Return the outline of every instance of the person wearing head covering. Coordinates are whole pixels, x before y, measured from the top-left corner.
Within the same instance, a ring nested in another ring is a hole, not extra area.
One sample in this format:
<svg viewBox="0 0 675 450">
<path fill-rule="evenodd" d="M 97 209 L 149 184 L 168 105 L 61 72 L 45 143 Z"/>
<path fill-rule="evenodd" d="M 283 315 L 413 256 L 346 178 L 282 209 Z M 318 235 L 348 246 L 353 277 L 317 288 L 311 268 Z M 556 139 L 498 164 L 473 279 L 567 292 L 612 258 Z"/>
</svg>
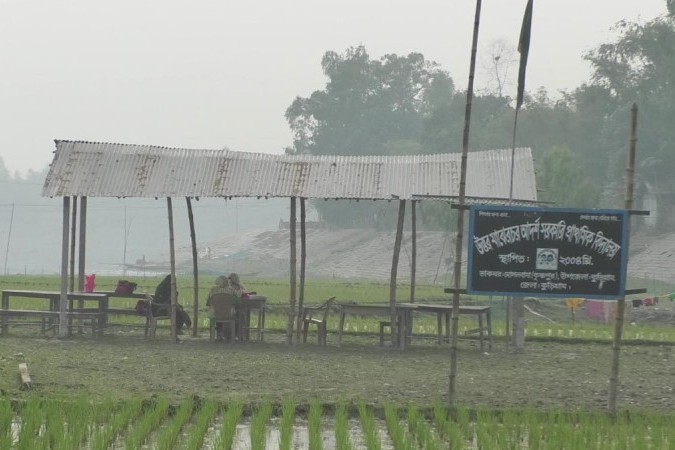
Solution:
<svg viewBox="0 0 675 450">
<path fill-rule="evenodd" d="M 246 298 L 248 295 L 245 288 L 241 282 L 238 273 L 232 273 L 228 276 L 229 286 L 239 297 Z"/>
<path fill-rule="evenodd" d="M 220 294 L 229 294 L 237 297 L 238 298 L 241 296 L 231 288 L 229 284 L 229 280 L 227 276 L 222 275 L 217 277 L 214 283 L 214 286 L 210 289 L 209 294 L 207 298 L 206 305 L 209 310 L 212 318 L 214 313 L 214 312 L 211 306 L 211 300 L 215 295 Z M 218 340 L 222 340 L 224 336 L 223 323 L 220 322 L 216 322 L 216 332 Z"/>
<path fill-rule="evenodd" d="M 229 280 L 227 276 L 223 275 L 217 277 L 214 283 L 214 286 L 210 289 L 209 293 L 209 297 L 213 296 L 213 295 L 221 293 L 232 294 L 232 293 L 237 294 L 229 287 Z"/>
<path fill-rule="evenodd" d="M 169 306 L 171 303 L 171 285 L 172 279 L 170 273 L 160 282 L 155 291 L 153 309 L 153 315 L 170 314 Z M 178 334 L 183 334 L 182 327 L 190 328 L 192 324 L 190 317 L 184 310 L 182 306 L 177 302 L 178 292 L 176 290 L 176 324 Z"/>
</svg>

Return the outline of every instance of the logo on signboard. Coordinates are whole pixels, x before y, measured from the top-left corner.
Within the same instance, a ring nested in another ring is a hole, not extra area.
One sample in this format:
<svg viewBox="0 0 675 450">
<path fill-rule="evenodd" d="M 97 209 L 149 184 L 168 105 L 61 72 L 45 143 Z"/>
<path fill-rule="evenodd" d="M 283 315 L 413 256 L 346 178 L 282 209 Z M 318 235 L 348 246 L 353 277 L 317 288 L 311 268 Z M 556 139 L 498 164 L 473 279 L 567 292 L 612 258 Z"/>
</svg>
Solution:
<svg viewBox="0 0 675 450">
<path fill-rule="evenodd" d="M 536 253 L 536 270 L 558 270 L 558 248 L 537 248 Z"/>
</svg>

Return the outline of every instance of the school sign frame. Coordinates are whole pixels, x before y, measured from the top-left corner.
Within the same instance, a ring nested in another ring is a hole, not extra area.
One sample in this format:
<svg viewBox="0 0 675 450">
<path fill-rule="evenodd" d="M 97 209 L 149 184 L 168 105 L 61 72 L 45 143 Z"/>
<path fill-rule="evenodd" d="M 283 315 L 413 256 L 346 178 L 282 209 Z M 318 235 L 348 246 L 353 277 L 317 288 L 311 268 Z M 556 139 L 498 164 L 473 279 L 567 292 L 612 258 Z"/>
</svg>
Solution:
<svg viewBox="0 0 675 450">
<path fill-rule="evenodd" d="M 468 243 L 467 290 L 468 294 L 550 297 L 583 297 L 597 299 L 613 300 L 624 297 L 628 251 L 628 215 L 625 210 L 549 208 L 487 205 L 471 205 L 470 211 Z"/>
</svg>

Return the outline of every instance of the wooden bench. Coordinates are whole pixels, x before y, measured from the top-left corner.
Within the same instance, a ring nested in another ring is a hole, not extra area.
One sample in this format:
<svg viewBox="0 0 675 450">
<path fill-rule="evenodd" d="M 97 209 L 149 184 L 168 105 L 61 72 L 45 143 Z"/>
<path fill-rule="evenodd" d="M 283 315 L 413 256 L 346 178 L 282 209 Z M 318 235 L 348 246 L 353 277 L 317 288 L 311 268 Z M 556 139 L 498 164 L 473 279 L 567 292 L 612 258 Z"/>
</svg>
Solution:
<svg viewBox="0 0 675 450">
<path fill-rule="evenodd" d="M 36 318 L 41 319 L 42 332 L 45 333 L 49 327 L 55 333 L 58 326 L 60 313 L 59 311 L 30 310 L 0 309 L 0 319 L 2 319 L 2 334 L 6 336 L 10 322 L 8 318 Z M 66 313 L 69 325 L 69 334 L 72 334 L 72 320 L 90 320 L 93 332 L 99 335 L 102 335 L 102 320 L 101 313 L 95 309 L 88 311 L 74 311 Z M 11 322 L 14 325 L 23 325 L 34 324 L 37 322 Z"/>
<path fill-rule="evenodd" d="M 127 307 L 121 308 L 110 307 L 111 300 L 125 298 L 123 299 L 144 300 L 148 299 L 149 294 L 143 293 L 136 293 L 118 294 L 112 291 L 97 291 L 95 292 L 107 295 L 109 299 L 108 308 L 106 309 L 107 315 L 124 316 L 131 316 L 145 318 L 145 316 L 138 313 L 134 306 L 130 308 Z"/>
</svg>

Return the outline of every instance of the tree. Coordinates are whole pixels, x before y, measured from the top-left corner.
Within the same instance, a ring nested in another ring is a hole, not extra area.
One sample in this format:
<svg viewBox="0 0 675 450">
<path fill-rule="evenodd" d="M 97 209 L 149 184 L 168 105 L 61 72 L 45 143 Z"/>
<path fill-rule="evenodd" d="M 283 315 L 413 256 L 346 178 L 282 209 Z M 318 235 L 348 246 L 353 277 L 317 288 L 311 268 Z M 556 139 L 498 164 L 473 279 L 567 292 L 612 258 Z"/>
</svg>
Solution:
<svg viewBox="0 0 675 450">
<path fill-rule="evenodd" d="M 324 89 L 316 91 L 306 98 L 297 97 L 288 108 L 285 115 L 293 134 L 293 146 L 286 149 L 287 153 L 321 155 L 391 155 L 418 154 L 425 150 L 421 142 L 424 118 L 435 108 L 451 101 L 454 86 L 448 74 L 440 69 L 437 64 L 426 60 L 421 53 L 411 53 L 406 56 L 388 54 L 377 60 L 371 58 L 363 46 L 349 48 L 344 54 L 331 51 L 325 53 L 321 61 L 323 72 L 328 80 Z M 364 226 L 393 227 L 397 215 L 387 213 L 391 205 L 384 206 L 371 202 L 328 202 L 318 201 L 312 203 L 322 219 L 336 226 L 349 227 Z"/>
<path fill-rule="evenodd" d="M 600 190 L 598 186 L 593 184 L 583 169 L 583 161 L 567 147 L 554 147 L 545 154 L 539 170 L 538 186 L 543 192 L 541 200 L 554 203 L 556 207 L 594 207 L 599 200 Z"/>
<path fill-rule="evenodd" d="M 10 175 L 8 170 L 5 165 L 4 161 L 0 156 L 0 181 L 6 181 L 10 180 Z"/>
<path fill-rule="evenodd" d="M 383 155 L 401 147 L 391 143 L 407 141 L 418 142 L 421 134 L 423 117 L 436 104 L 450 97 L 454 88 L 449 76 L 438 68 L 437 64 L 427 61 L 420 53 L 412 53 L 406 56 L 388 54 L 378 60 L 372 60 L 363 46 L 349 48 L 343 55 L 329 50 L 322 58 L 322 69 L 328 80 L 325 89 L 313 92 L 308 98 L 297 97 L 286 111 L 286 118 L 293 133 L 293 146 L 286 152 L 299 154 L 366 155 Z"/>
<path fill-rule="evenodd" d="M 673 1 L 667 3 L 671 15 L 657 18 L 645 23 L 620 22 L 617 27 L 621 35 L 615 42 L 604 44 L 586 55 L 586 59 L 591 62 L 593 70 L 593 83 L 607 90 L 615 106 L 615 111 L 607 116 L 602 138 L 602 146 L 612 149 L 607 158 L 611 179 L 621 180 L 625 165 L 631 104 L 636 103 L 639 109 L 639 143 L 637 157 L 637 179 L 659 196 L 659 209 L 668 210 L 675 192 L 675 178 L 671 175 L 675 162 L 675 129 L 672 125 L 675 114 L 675 19 L 672 15 L 675 8 Z M 658 226 L 663 229 L 670 229 L 673 218 L 665 214 L 658 214 Z"/>
</svg>

